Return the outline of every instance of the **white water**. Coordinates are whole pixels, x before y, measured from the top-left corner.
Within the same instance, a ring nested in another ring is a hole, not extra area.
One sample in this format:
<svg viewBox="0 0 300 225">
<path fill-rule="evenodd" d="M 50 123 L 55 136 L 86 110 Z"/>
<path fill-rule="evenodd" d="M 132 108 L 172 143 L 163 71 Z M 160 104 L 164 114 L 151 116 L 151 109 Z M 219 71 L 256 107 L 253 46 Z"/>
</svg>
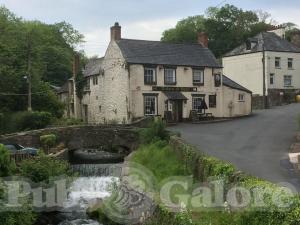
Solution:
<svg viewBox="0 0 300 225">
<path fill-rule="evenodd" d="M 74 219 L 69 221 L 67 220 L 59 224 L 62 225 L 99 225 L 99 223 L 95 221 L 86 219 L 87 218 L 81 218 L 83 211 L 83 216 L 88 208 L 89 207 L 94 205 L 100 201 L 104 198 L 110 196 L 109 190 L 112 184 L 117 181 L 117 178 L 111 177 L 80 177 L 73 182 L 69 190 L 68 197 L 64 204 L 65 211 L 70 213 L 71 212 L 78 212 L 79 218 Z"/>
</svg>

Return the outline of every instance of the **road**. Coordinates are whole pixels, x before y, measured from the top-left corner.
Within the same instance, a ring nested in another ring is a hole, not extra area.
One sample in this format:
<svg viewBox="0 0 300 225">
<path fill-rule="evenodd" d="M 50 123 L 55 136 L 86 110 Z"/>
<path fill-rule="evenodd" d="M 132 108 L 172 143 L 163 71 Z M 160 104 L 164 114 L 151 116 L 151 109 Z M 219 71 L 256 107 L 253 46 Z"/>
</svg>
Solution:
<svg viewBox="0 0 300 225">
<path fill-rule="evenodd" d="M 295 135 L 298 129 L 297 118 L 300 111 L 300 104 L 291 104 L 286 106 L 276 107 L 266 110 L 255 111 L 252 116 L 219 123 L 199 124 L 193 124 L 183 123 L 169 128 L 170 130 L 179 131 L 184 139 L 191 144 L 195 145 L 198 149 L 210 155 L 232 163 L 240 170 L 275 183 L 286 182 L 291 183 L 299 189 L 300 185 L 300 181 L 296 174 L 288 168 L 291 166 L 288 162 L 288 152 L 291 145 L 295 139 Z"/>
</svg>

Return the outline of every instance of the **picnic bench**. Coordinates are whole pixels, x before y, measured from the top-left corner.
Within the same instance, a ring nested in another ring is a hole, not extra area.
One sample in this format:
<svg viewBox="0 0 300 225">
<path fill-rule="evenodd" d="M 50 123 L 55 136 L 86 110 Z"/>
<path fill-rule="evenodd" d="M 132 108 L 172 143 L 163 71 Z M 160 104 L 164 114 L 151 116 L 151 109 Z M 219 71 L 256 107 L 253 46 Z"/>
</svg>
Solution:
<svg viewBox="0 0 300 225">
<path fill-rule="evenodd" d="M 204 121 L 209 120 L 213 120 L 214 118 L 214 117 L 212 113 L 202 113 L 198 112 L 195 110 L 191 110 L 190 115 L 191 121 L 194 122 Z"/>
</svg>

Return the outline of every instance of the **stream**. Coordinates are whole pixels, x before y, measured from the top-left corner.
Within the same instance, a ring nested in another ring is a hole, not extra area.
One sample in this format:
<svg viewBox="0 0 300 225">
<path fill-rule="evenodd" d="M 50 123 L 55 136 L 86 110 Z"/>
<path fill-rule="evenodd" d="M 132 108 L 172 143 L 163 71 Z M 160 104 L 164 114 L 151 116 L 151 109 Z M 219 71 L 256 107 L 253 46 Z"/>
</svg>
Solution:
<svg viewBox="0 0 300 225">
<path fill-rule="evenodd" d="M 70 186 L 67 199 L 64 203 L 64 208 L 60 214 L 59 217 L 60 222 L 55 225 L 100 225 L 100 223 L 94 220 L 89 219 L 85 211 L 90 207 L 100 202 L 106 197 L 110 196 L 109 190 L 113 183 L 119 181 L 116 175 L 116 171 L 120 170 L 122 164 L 80 164 L 78 165 L 72 165 L 73 170 L 81 176 L 74 180 Z M 115 176 L 111 176 L 112 173 Z"/>
</svg>

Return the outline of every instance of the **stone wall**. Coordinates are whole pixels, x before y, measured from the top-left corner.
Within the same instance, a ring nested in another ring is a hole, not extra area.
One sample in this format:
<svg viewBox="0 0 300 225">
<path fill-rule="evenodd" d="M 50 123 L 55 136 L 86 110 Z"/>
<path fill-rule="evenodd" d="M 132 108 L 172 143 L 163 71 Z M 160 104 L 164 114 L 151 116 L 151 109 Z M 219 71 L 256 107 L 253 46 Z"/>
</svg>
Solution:
<svg viewBox="0 0 300 225">
<path fill-rule="evenodd" d="M 17 143 L 26 146 L 40 148 L 40 136 L 48 134 L 56 134 L 58 138 L 58 143 L 62 143 L 71 150 L 81 148 L 90 148 L 104 146 L 123 146 L 131 150 L 135 150 L 137 148 L 139 140 L 138 135 L 138 129 L 131 127 L 109 126 L 69 126 L 71 127 L 51 128 L 19 133 L 8 135 L 4 135 L 0 136 L 0 143 Z"/>
<path fill-rule="evenodd" d="M 295 98 L 297 93 L 299 93 L 299 90 L 293 89 L 288 90 L 286 89 L 269 89 L 268 92 L 268 102 L 269 106 L 277 106 L 285 104 L 289 104 L 295 102 Z"/>
<path fill-rule="evenodd" d="M 262 109 L 264 108 L 263 100 L 263 96 L 255 95 L 253 95 L 252 98 L 252 108 L 253 110 Z"/>
</svg>

